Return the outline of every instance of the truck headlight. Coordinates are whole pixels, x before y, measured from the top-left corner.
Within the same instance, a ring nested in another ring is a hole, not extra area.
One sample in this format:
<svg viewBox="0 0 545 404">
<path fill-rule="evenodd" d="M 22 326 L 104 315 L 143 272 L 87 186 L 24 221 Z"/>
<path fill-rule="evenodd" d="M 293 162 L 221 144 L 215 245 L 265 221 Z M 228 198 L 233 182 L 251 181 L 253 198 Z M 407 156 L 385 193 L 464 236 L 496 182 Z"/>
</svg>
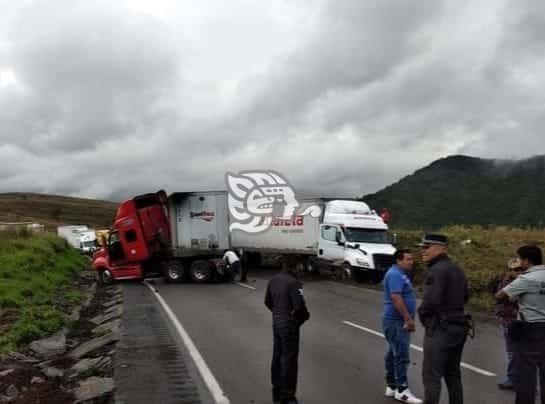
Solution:
<svg viewBox="0 0 545 404">
<path fill-rule="evenodd" d="M 364 267 L 370 267 L 370 265 L 368 261 L 364 259 L 360 258 L 356 258 L 356 263 L 361 266 Z"/>
</svg>

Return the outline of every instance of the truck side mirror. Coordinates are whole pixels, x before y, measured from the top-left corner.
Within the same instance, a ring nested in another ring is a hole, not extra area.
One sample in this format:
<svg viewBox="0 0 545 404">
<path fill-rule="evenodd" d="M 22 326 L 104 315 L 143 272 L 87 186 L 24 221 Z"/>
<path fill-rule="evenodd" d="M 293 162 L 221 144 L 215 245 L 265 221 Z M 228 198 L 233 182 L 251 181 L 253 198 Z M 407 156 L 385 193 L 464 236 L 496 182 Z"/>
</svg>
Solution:
<svg viewBox="0 0 545 404">
<path fill-rule="evenodd" d="M 336 235 L 336 240 L 338 245 L 342 245 L 346 244 L 342 241 L 342 237 L 340 232 L 337 232 Z"/>
</svg>

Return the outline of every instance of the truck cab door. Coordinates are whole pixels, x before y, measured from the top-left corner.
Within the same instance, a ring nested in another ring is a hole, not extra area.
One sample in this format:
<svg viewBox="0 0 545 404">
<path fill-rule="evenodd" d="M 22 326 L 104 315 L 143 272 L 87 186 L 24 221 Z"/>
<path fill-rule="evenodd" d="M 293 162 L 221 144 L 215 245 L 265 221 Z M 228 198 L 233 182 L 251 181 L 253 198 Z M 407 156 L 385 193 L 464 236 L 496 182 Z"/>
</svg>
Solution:
<svg viewBox="0 0 545 404">
<path fill-rule="evenodd" d="M 107 245 L 108 254 L 110 263 L 113 266 L 118 266 L 123 265 L 126 261 L 126 257 L 121 240 L 119 236 L 119 231 L 112 231 L 109 235 Z"/>
<path fill-rule="evenodd" d="M 331 262 L 344 260 L 344 237 L 341 229 L 338 225 L 322 224 L 320 227 L 320 233 L 318 253 L 318 257 Z"/>
</svg>

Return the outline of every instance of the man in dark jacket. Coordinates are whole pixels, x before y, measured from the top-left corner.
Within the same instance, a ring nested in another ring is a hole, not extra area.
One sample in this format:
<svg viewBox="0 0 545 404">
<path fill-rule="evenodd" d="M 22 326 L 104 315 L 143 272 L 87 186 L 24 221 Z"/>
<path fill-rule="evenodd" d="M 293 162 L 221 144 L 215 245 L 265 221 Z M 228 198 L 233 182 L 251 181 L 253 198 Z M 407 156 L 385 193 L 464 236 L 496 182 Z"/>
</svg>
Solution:
<svg viewBox="0 0 545 404">
<path fill-rule="evenodd" d="M 425 395 L 424 404 L 439 404 L 441 389 L 441 379 L 444 378 L 448 389 L 450 404 L 463 404 L 463 391 L 460 366 L 461 358 L 468 332 L 468 326 L 463 306 L 467 303 L 469 297 L 466 277 L 461 268 L 449 259 L 447 252 L 447 237 L 439 234 L 427 234 L 420 244 L 423 262 L 429 267 L 425 282 L 425 289 L 422 303 L 418 310 L 420 319 L 426 330 L 424 343 L 423 378 Z"/>
<path fill-rule="evenodd" d="M 303 295 L 302 284 L 296 279 L 296 263 L 288 260 L 284 265 L 281 273 L 274 276 L 269 282 L 266 293 L 265 304 L 272 313 L 274 344 L 271 371 L 271 375 L 273 390 L 273 402 L 283 404 L 297 404 L 296 396 L 300 327 L 310 316 Z"/>
</svg>

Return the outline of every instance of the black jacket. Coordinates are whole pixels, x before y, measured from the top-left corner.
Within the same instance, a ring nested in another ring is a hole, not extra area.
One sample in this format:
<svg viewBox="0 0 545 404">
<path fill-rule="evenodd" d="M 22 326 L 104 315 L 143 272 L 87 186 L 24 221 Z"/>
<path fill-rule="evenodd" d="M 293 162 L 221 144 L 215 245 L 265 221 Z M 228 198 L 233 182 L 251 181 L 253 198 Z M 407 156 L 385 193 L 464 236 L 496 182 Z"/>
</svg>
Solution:
<svg viewBox="0 0 545 404">
<path fill-rule="evenodd" d="M 467 280 L 463 270 L 446 255 L 443 255 L 438 257 L 430 264 L 425 282 L 425 289 L 423 299 L 418 311 L 419 317 L 422 324 L 426 327 L 431 327 L 439 321 L 450 321 L 457 322 L 464 317 L 464 306 L 467 302 L 469 298 L 469 293 Z"/>
<path fill-rule="evenodd" d="M 288 272 L 283 272 L 276 275 L 269 281 L 265 298 L 265 304 L 273 314 L 273 321 L 274 325 L 285 325 L 294 324 L 299 326 L 309 319 L 310 315 L 307 309 L 302 290 L 302 284 L 296 279 L 294 275 Z"/>
</svg>

